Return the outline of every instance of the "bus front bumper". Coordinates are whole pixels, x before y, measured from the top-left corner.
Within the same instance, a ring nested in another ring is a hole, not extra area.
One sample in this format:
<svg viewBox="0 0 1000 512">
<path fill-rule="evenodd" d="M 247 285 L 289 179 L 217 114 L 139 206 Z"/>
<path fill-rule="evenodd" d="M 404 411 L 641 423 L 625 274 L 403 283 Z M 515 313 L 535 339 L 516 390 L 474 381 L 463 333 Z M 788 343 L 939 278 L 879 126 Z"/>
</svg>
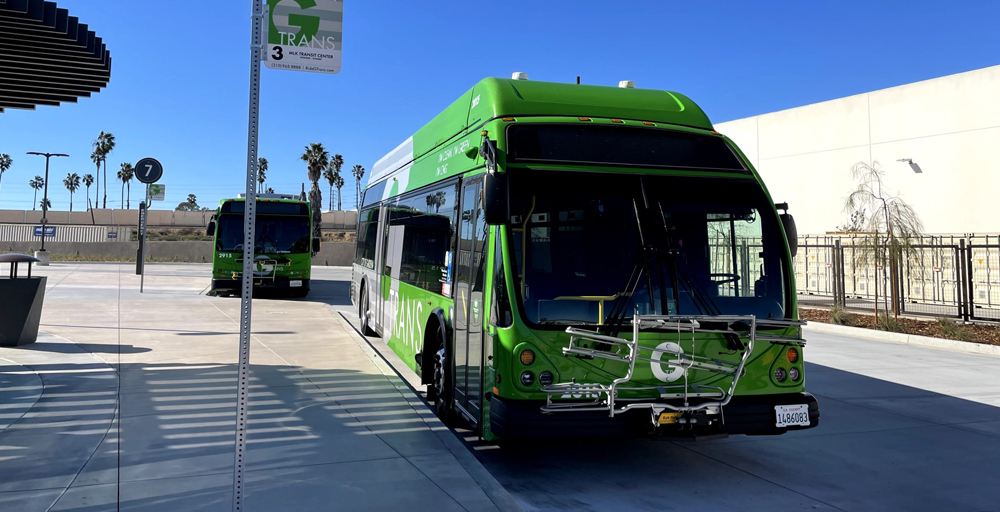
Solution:
<svg viewBox="0 0 1000 512">
<path fill-rule="evenodd" d="M 720 426 L 679 429 L 671 425 L 654 428 L 648 410 L 636 409 L 610 418 L 606 412 L 589 412 L 541 413 L 545 400 L 516 400 L 493 397 L 490 402 L 490 426 L 492 433 L 504 439 L 547 437 L 603 437 L 657 434 L 689 436 L 721 434 L 776 435 L 792 430 L 799 430 L 819 426 L 819 408 L 815 397 L 808 392 L 787 394 L 734 396 L 722 410 L 722 421 Z M 808 405 L 809 426 L 777 427 L 776 406 L 801 404 Z"/>
<path fill-rule="evenodd" d="M 280 276 L 273 279 L 254 279 L 253 285 L 255 290 L 277 290 L 286 291 L 301 290 L 306 291 L 310 289 L 310 279 L 307 278 L 303 279 L 300 278 L 292 279 Z M 242 288 L 242 279 L 212 279 L 211 291 L 216 292 L 227 292 L 240 293 Z M 298 286 L 291 286 L 294 284 Z"/>
</svg>

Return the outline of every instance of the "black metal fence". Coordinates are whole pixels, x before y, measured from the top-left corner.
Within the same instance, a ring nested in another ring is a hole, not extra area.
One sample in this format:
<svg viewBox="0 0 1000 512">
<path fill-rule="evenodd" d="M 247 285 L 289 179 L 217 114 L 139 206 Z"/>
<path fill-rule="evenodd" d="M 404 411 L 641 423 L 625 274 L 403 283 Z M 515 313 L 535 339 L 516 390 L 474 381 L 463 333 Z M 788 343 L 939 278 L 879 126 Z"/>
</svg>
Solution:
<svg viewBox="0 0 1000 512">
<path fill-rule="evenodd" d="M 804 236 L 799 238 L 799 250 L 795 262 L 796 280 L 800 303 L 807 305 L 840 305 L 847 308 L 873 309 L 878 297 L 879 307 L 910 314 L 953 317 L 965 320 L 1000 320 L 1000 236 L 964 236 L 950 235 L 921 237 L 911 250 L 895 256 L 895 261 L 890 261 L 884 244 L 876 251 L 865 240 L 864 235 L 833 235 L 829 236 Z"/>
</svg>

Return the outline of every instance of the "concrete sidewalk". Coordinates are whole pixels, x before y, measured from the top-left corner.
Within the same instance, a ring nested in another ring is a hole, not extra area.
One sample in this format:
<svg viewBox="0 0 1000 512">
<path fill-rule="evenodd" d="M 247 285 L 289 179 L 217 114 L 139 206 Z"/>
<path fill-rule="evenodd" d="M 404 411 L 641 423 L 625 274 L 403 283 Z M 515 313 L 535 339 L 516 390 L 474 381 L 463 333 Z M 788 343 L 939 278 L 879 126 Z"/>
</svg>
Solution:
<svg viewBox="0 0 1000 512">
<path fill-rule="evenodd" d="M 37 272 L 50 277 L 39 342 L 26 348 L 0 349 L 0 480 L 0 510 L 114 510 L 119 502 L 127 510 L 231 510 L 239 299 L 204 297 L 208 265 L 155 265 L 150 267 L 141 296 L 132 264 L 54 264 Z M 424 402 L 383 362 L 330 306 L 346 306 L 342 283 L 316 279 L 312 301 L 255 299 L 245 510 L 491 510 L 518 509 L 505 491 L 481 476 L 485 471 L 473 457 L 448 449 L 450 431 L 438 422 Z M 120 384 L 120 439 L 116 395 Z"/>
</svg>

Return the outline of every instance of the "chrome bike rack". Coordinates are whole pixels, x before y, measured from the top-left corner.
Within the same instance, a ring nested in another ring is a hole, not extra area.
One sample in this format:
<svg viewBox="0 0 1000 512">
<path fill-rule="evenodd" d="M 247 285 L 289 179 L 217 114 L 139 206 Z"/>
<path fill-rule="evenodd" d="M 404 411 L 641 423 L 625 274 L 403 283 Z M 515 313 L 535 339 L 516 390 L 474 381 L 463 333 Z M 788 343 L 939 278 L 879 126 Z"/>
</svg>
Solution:
<svg viewBox="0 0 1000 512">
<path fill-rule="evenodd" d="M 575 382 L 554 384 L 541 388 L 547 395 L 546 404 L 540 409 L 545 413 L 605 411 L 612 417 L 633 409 L 650 409 L 652 423 L 656 425 L 660 414 L 666 410 L 682 413 L 701 411 L 711 415 L 721 414 L 721 408 L 728 404 L 744 371 L 744 366 L 758 340 L 778 344 L 804 346 L 806 341 L 796 336 L 785 336 L 757 333 L 758 329 L 775 330 L 804 325 L 805 321 L 768 319 L 758 320 L 754 315 L 705 316 L 654 315 L 637 315 L 633 317 L 633 335 L 629 340 L 571 327 L 566 329 L 571 341 L 562 351 L 566 357 L 599 358 L 621 362 L 629 365 L 626 374 L 608 384 Z M 711 333 L 738 337 L 741 347 L 735 350 L 741 354 L 738 363 L 695 354 L 698 333 Z M 640 386 L 630 385 L 637 361 L 647 361 L 669 366 L 680 372 L 684 383 Z M 644 347 L 639 345 L 640 334 L 644 329 L 682 333 L 691 333 L 692 355 L 672 347 L 660 348 Z M 728 390 L 718 386 L 689 384 L 688 379 L 690 370 L 706 371 L 733 378 Z M 619 391 L 649 391 L 658 393 L 659 400 L 618 398 Z M 553 401 L 565 397 L 576 398 L 594 398 L 590 401 Z M 663 354 L 674 356 L 673 360 L 660 360 Z M 584 346 L 580 342 L 589 342 L 591 346 Z M 690 399 L 697 399 L 698 403 L 692 404 Z"/>
</svg>

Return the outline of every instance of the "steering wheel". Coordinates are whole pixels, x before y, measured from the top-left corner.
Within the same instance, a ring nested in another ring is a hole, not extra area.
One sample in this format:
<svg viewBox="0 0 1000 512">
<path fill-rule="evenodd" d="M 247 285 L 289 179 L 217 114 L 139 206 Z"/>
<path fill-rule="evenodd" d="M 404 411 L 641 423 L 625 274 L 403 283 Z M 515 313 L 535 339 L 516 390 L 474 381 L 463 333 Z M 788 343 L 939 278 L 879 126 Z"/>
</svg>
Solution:
<svg viewBox="0 0 1000 512">
<path fill-rule="evenodd" d="M 712 280 L 712 284 L 721 284 L 738 282 L 741 278 L 740 274 L 730 273 L 712 273 L 708 275 Z M 716 277 L 721 277 L 726 278 L 721 280 L 715 280 Z"/>
</svg>

